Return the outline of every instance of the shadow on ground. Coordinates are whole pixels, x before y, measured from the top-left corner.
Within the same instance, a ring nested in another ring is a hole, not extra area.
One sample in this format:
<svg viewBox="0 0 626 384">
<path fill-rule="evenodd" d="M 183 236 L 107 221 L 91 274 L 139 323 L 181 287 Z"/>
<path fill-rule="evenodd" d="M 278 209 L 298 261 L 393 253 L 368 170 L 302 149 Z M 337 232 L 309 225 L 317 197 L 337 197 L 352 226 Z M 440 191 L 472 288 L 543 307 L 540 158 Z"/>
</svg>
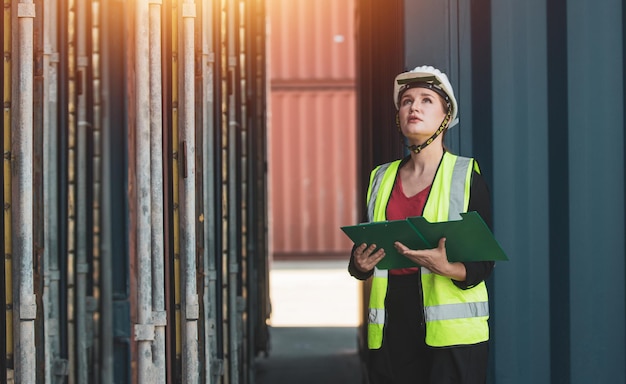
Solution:
<svg viewBox="0 0 626 384">
<path fill-rule="evenodd" d="M 307 384 L 311 383 L 338 384 L 363 384 L 360 361 L 357 352 L 357 328 L 351 327 L 272 327 L 270 331 L 270 351 L 268 357 L 260 357 L 255 360 L 256 371 L 255 380 L 256 384 L 277 384 L 288 383 Z"/>
</svg>

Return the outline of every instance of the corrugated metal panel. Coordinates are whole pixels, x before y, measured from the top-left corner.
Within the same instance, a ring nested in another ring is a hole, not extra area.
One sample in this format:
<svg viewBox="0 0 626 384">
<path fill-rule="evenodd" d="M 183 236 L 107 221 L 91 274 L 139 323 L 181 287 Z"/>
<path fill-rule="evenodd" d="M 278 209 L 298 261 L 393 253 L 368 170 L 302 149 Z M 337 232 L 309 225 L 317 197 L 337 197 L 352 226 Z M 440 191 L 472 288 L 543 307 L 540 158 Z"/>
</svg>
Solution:
<svg viewBox="0 0 626 384">
<path fill-rule="evenodd" d="M 270 74 L 273 85 L 278 81 L 301 79 L 305 80 L 334 79 L 354 79 L 355 74 L 354 27 L 354 0 L 273 0 L 268 2 L 269 9 L 271 56 Z"/>
<path fill-rule="evenodd" d="M 357 221 L 355 203 L 356 148 L 354 144 L 355 132 L 355 96 L 353 91 L 320 91 L 315 92 L 274 92 L 272 102 L 273 125 L 269 149 L 272 223 L 274 256 L 281 256 L 324 252 L 345 254 L 351 245 L 338 227 Z"/>
<path fill-rule="evenodd" d="M 353 35 L 354 13 L 354 1 L 272 0 L 269 5 L 271 28 L 270 46 L 271 100 L 271 114 L 269 118 L 269 149 L 270 209 L 271 213 L 270 232 L 273 257 L 346 255 L 351 244 L 339 229 L 341 225 L 352 224 L 357 221 L 356 192 L 356 109 L 354 42 Z"/>
<path fill-rule="evenodd" d="M 616 0 L 593 4 L 587 0 L 523 2 L 513 0 L 471 2 L 469 12 L 462 12 L 467 2 L 453 1 L 443 20 L 433 22 L 433 12 L 422 12 L 406 19 L 406 36 L 420 36 L 419 29 L 432 23 L 432 35 L 445 36 L 447 20 L 451 20 L 450 46 L 436 53 L 442 63 L 449 63 L 453 86 L 458 72 L 461 132 L 470 132 L 472 141 L 471 155 L 478 157 L 492 192 L 495 235 L 509 256 L 509 261 L 498 263 L 488 282 L 490 292 L 491 354 L 489 383 L 626 383 L 625 306 L 625 208 L 624 59 L 615 49 L 623 51 L 625 36 L 623 30 L 623 3 Z M 419 44 L 411 47 L 417 60 L 423 57 Z M 419 4 L 440 8 L 440 1 L 430 0 Z M 459 38 L 457 50 L 453 40 Z"/>
<path fill-rule="evenodd" d="M 624 185 L 624 62 L 622 54 L 615 55 L 615 46 L 622 52 L 624 47 L 623 2 L 611 1 L 593 4 L 584 0 L 546 2 L 546 8 L 510 0 L 492 3 L 493 104 L 494 216 L 496 234 L 509 252 L 510 262 L 500 264 L 494 276 L 496 377 L 496 383 L 624 383 L 626 304 Z"/>
</svg>

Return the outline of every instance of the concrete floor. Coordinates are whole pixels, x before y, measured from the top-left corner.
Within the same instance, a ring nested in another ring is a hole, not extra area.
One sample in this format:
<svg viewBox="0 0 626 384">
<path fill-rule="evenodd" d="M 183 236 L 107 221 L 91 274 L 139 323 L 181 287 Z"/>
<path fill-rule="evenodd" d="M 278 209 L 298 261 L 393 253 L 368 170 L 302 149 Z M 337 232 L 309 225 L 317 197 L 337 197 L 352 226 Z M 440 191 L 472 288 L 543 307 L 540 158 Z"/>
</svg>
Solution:
<svg viewBox="0 0 626 384">
<path fill-rule="evenodd" d="M 270 293 L 272 308 L 270 335 L 270 352 L 268 357 L 261 357 L 256 360 L 256 384 L 308 383 L 341 384 L 363 384 L 360 362 L 357 353 L 357 332 L 359 300 L 359 283 L 347 274 L 346 261 L 322 261 L 318 262 L 300 261 L 274 261 L 271 266 L 270 275 Z"/>
</svg>

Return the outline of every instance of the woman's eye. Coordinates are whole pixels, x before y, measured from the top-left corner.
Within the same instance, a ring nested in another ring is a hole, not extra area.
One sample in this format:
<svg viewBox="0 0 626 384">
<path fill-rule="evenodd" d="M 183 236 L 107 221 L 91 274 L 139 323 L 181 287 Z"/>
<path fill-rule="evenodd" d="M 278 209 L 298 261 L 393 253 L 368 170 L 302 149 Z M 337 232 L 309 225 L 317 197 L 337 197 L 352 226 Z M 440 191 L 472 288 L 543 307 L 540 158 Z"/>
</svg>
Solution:
<svg viewBox="0 0 626 384">
<path fill-rule="evenodd" d="M 423 101 L 425 103 L 432 103 L 432 100 L 429 98 L 424 98 Z"/>
<path fill-rule="evenodd" d="M 413 102 L 409 99 L 404 99 L 401 104 L 405 106 L 410 104 Z"/>
</svg>

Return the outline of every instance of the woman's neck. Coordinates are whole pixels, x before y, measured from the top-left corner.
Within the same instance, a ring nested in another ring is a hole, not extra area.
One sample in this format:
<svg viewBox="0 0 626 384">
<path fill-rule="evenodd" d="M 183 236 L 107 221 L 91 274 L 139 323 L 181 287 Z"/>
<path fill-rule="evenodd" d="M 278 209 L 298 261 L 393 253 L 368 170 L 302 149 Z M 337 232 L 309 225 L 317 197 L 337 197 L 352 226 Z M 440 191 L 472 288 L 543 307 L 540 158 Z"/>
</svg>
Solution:
<svg viewBox="0 0 626 384">
<path fill-rule="evenodd" d="M 439 140 L 437 140 L 425 148 L 419 153 L 415 153 L 411 152 L 411 158 L 410 162 L 412 163 L 414 171 L 419 173 L 423 172 L 429 168 L 436 167 L 438 166 L 441 159 L 445 150 L 444 149 Z"/>
<path fill-rule="evenodd" d="M 411 197 L 423 190 L 431 184 L 434 178 L 444 152 L 442 145 L 429 146 L 417 154 L 411 152 L 411 158 L 407 162 L 400 170 L 400 177 L 402 184 L 403 191 L 407 197 Z"/>
</svg>

